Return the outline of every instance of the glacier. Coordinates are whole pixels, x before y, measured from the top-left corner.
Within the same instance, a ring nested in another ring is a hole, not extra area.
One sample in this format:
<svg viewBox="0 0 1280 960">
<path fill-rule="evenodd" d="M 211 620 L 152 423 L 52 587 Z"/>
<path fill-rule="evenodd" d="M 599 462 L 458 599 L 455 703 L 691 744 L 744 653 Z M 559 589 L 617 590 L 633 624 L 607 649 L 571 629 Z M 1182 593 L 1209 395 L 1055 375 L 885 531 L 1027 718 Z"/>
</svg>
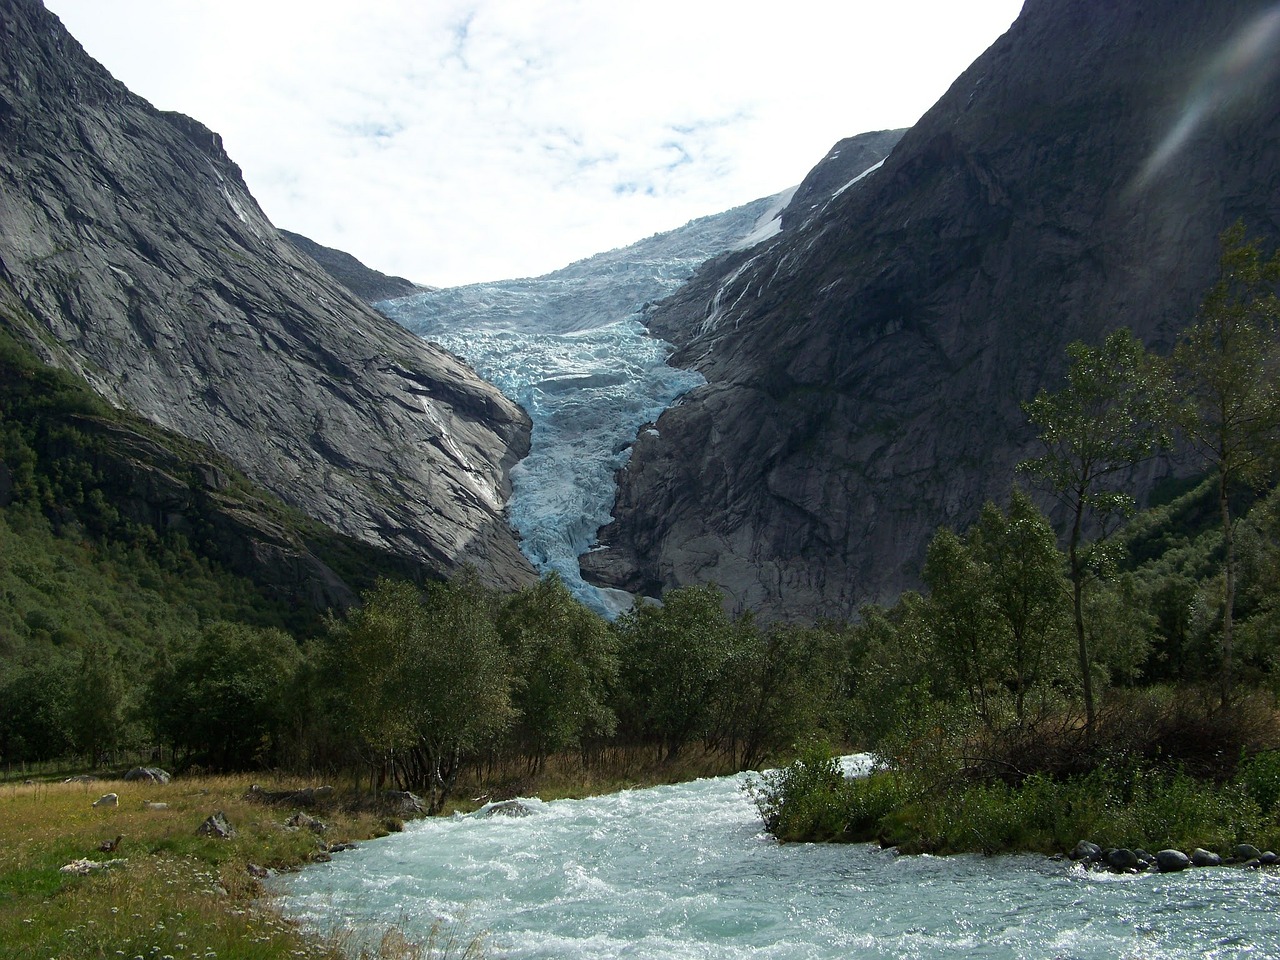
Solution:
<svg viewBox="0 0 1280 960">
<path fill-rule="evenodd" d="M 521 549 L 540 573 L 556 572 L 579 600 L 610 618 L 629 607 L 633 598 L 621 591 L 601 589 L 582 580 L 578 558 L 593 546 L 599 529 L 610 521 L 616 490 L 615 473 L 626 464 L 636 433 L 684 394 L 704 382 L 700 374 L 667 365 L 672 345 L 649 336 L 641 320 L 645 304 L 672 294 L 707 258 L 775 236 L 779 217 L 793 190 L 784 192 L 575 263 L 545 276 L 430 290 L 375 305 L 395 322 L 456 354 L 528 412 L 533 422 L 530 454 L 513 469 L 508 519 L 521 537 Z"/>
</svg>

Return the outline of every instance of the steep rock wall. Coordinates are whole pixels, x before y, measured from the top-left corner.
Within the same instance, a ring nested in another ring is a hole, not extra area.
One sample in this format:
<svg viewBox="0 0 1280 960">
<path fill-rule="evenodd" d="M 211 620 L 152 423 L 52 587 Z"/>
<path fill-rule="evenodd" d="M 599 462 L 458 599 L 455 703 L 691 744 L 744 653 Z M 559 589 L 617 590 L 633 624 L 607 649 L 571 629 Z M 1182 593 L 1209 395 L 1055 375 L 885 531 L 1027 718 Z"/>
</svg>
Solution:
<svg viewBox="0 0 1280 960">
<path fill-rule="evenodd" d="M 1191 319 L 1216 270 L 1219 233 L 1237 218 L 1270 238 L 1280 233 L 1280 47 L 1274 5 L 1256 0 L 1158 0 L 1148 3 L 1030 0 L 1018 20 L 902 139 L 881 168 L 838 196 L 796 231 L 712 265 L 649 315 L 651 330 L 683 346 L 675 360 L 698 368 L 709 379 L 637 440 L 602 547 L 583 559 L 588 579 L 647 593 L 690 582 L 718 582 L 736 605 L 776 617 L 849 616 L 861 601 L 889 599 L 916 582 L 926 543 L 939 524 L 966 527 L 986 500 L 1006 498 L 1016 462 L 1035 449 L 1019 405 L 1042 386 L 1058 386 L 1066 345 L 1127 324 L 1156 348 L 1165 348 Z M 1155 480 L 1158 465 L 1137 479 L 1140 487 Z"/>
<path fill-rule="evenodd" d="M 533 574 L 503 516 L 509 470 L 529 449 L 527 416 L 458 360 L 377 315 L 284 240 L 258 207 L 217 135 L 189 117 L 157 111 L 107 74 L 36 0 L 0 0 L 0 272 L 35 322 L 18 331 L 47 361 L 78 371 L 101 396 L 225 453 L 252 478 L 332 528 L 446 571 L 470 563 L 491 583 L 508 586 L 527 582 Z"/>
</svg>

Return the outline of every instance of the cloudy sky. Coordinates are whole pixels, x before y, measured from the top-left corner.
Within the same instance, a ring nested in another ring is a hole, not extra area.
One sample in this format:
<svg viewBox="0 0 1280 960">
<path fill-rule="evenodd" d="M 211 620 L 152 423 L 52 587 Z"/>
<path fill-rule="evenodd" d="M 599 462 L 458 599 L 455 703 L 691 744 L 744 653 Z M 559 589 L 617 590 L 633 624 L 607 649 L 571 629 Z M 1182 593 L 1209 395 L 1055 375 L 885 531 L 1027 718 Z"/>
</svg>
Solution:
<svg viewBox="0 0 1280 960">
<path fill-rule="evenodd" d="M 119 79 L 160 108 L 187 112 L 218 132 L 265 211 L 276 224 L 350 252 L 377 269 L 436 286 L 536 275 L 798 183 L 837 139 L 864 131 L 912 125 L 1014 20 L 1023 0 L 527 0 L 310 0 L 45 0 L 78 40 Z"/>
</svg>

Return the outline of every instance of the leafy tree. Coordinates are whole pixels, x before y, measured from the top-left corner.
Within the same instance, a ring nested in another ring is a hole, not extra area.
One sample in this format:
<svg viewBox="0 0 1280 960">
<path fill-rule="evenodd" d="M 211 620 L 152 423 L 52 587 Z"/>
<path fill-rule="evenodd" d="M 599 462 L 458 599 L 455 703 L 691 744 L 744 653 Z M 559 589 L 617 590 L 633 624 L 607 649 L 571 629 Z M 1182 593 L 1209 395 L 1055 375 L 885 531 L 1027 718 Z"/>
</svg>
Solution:
<svg viewBox="0 0 1280 960">
<path fill-rule="evenodd" d="M 1086 619 L 1090 632 L 1090 643 L 1096 662 L 1109 678 L 1127 684 L 1133 684 L 1138 680 L 1150 654 L 1151 638 L 1156 631 L 1158 622 L 1145 598 L 1139 595 L 1136 579 L 1129 573 L 1103 584 L 1090 594 L 1087 602 Z"/>
<path fill-rule="evenodd" d="M 68 720 L 73 672 L 71 664 L 61 658 L 51 658 L 18 668 L 9 673 L 0 688 L 0 755 L 7 761 L 41 761 L 59 758 L 67 754 L 72 746 Z"/>
<path fill-rule="evenodd" d="M 941 699 L 952 699 L 956 693 L 956 678 L 943 667 L 935 651 L 928 623 L 928 601 L 915 591 L 908 591 L 889 609 L 867 604 L 858 610 L 858 619 L 847 634 L 848 678 L 849 702 L 846 727 L 849 740 L 876 747 L 907 725 L 919 705 Z"/>
<path fill-rule="evenodd" d="M 1014 489 L 1007 514 L 991 503 L 985 504 L 978 523 L 969 533 L 970 550 L 984 567 L 985 579 L 998 627 L 1004 638 L 1004 671 L 1015 691 L 1015 715 L 1020 725 L 1025 719 L 1025 698 L 1028 690 L 1041 681 L 1055 679 L 1057 672 L 1059 630 L 1065 611 L 1066 584 L 1062 575 L 1063 561 L 1052 526 L 1023 490 Z"/>
<path fill-rule="evenodd" d="M 827 624 L 810 627 L 778 624 L 761 633 L 748 618 L 741 618 L 734 624 L 736 635 L 721 696 L 717 738 L 726 747 L 734 765 L 740 769 L 755 768 L 772 755 L 815 737 L 841 736 L 843 724 L 840 707 L 847 694 L 847 671 L 843 662 L 847 644 L 840 632 Z"/>
<path fill-rule="evenodd" d="M 454 584 L 431 584 L 424 595 L 414 586 L 401 582 L 382 581 L 364 596 L 364 604 L 335 629 L 353 691 L 352 724 L 375 755 L 385 760 L 391 775 L 409 788 L 427 791 L 431 813 L 441 810 L 465 762 L 498 741 L 513 721 L 510 665 L 492 619 L 492 597 L 474 582 L 464 577 Z"/>
<path fill-rule="evenodd" d="M 108 754 L 119 746 L 123 738 L 126 710 L 126 686 L 123 675 L 103 643 L 95 642 L 84 646 L 75 676 L 69 712 L 69 728 L 75 749 L 93 764 L 101 763 Z"/>
<path fill-rule="evenodd" d="M 723 609 L 723 595 L 712 586 L 689 586 L 667 592 L 661 605 L 643 601 L 615 622 L 619 634 L 626 716 L 632 733 L 656 741 L 667 761 L 673 761 L 690 741 L 706 734 L 715 715 L 717 698 L 723 689 L 733 649 L 733 625 Z"/>
<path fill-rule="evenodd" d="M 1020 727 L 1026 720 L 1026 697 L 1031 690 L 1058 677 L 1060 624 L 1064 621 L 1066 589 L 1062 573 L 1062 558 L 1049 523 L 1024 492 L 1015 490 L 1007 513 L 987 502 L 978 521 L 962 539 L 948 529 L 940 529 L 928 549 L 923 579 L 931 590 L 925 605 L 925 623 L 932 636 L 940 660 L 968 693 L 974 712 L 989 730 L 997 724 L 994 696 L 1005 688 L 1013 693 L 1015 718 Z"/>
<path fill-rule="evenodd" d="M 1023 407 L 1030 421 L 1038 428 L 1044 454 L 1019 466 L 1047 483 L 1066 509 L 1070 522 L 1067 538 L 1068 574 L 1072 587 L 1072 610 L 1087 729 L 1092 732 L 1096 718 L 1093 673 L 1094 664 L 1085 617 L 1085 591 L 1107 559 L 1101 548 L 1115 520 L 1133 511 L 1133 496 L 1115 488 L 1115 481 L 1133 465 L 1152 456 L 1164 441 L 1158 425 L 1164 421 L 1168 394 L 1141 344 L 1126 328 L 1110 334 L 1099 348 L 1078 341 L 1068 346 L 1069 363 L 1066 386 L 1055 394 L 1042 390 Z M 1085 539 L 1089 522 L 1100 532 L 1091 543 Z"/>
<path fill-rule="evenodd" d="M 998 614 L 983 566 L 963 540 L 947 527 L 936 533 L 927 550 L 923 578 L 929 589 L 924 611 L 925 623 L 940 663 L 958 686 L 967 693 L 972 709 L 985 727 L 992 728 L 995 723 L 993 689 L 1004 653 L 999 640 Z"/>
<path fill-rule="evenodd" d="M 607 699 L 618 672 L 616 637 L 605 620 L 577 601 L 554 572 L 535 585 L 511 596 L 499 616 L 499 632 L 512 659 L 516 681 L 513 697 L 519 716 L 516 728 L 521 747 L 535 772 L 540 769 L 550 753 L 580 747 L 593 738 L 611 736 L 618 721 Z"/>
<path fill-rule="evenodd" d="M 222 622 L 206 626 L 190 648 L 176 655 L 170 663 L 160 658 L 148 684 L 148 713 L 157 736 L 182 751 L 186 760 L 196 759 L 218 770 L 244 769 L 269 762 L 277 751 L 289 718 L 291 685 L 301 657 L 294 639 L 280 630 Z"/>
<path fill-rule="evenodd" d="M 1280 251 L 1265 260 L 1257 241 L 1247 241 L 1243 224 L 1237 223 L 1223 234 L 1219 278 L 1203 302 L 1196 323 L 1182 336 L 1173 353 L 1172 368 L 1181 399 L 1175 411 L 1175 422 L 1217 475 L 1219 512 L 1223 541 L 1223 595 L 1221 605 L 1221 695 L 1224 702 L 1230 700 L 1234 671 L 1234 622 L 1238 569 L 1231 495 L 1239 486 L 1257 486 L 1274 474 L 1276 444 L 1280 437 L 1280 357 L 1275 340 L 1280 308 L 1275 289 L 1280 282 Z"/>
</svg>

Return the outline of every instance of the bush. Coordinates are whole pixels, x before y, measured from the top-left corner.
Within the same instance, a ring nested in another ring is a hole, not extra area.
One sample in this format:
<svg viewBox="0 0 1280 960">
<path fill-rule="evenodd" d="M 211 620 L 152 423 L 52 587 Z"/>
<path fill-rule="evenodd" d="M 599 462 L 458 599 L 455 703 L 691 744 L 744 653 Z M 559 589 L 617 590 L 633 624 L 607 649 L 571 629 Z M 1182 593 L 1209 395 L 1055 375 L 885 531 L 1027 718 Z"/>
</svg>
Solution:
<svg viewBox="0 0 1280 960">
<path fill-rule="evenodd" d="M 764 823 L 766 830 L 782 841 L 833 841 L 847 838 L 851 811 L 849 784 L 827 744 L 815 743 L 804 748 L 798 758 L 785 768 L 768 772 L 748 784 L 748 789 Z"/>
<path fill-rule="evenodd" d="M 1276 811 L 1277 805 L 1280 801 L 1280 750 L 1260 753 L 1243 761 L 1239 766 L 1236 779 L 1258 806 L 1262 814 L 1269 815 Z"/>
</svg>

